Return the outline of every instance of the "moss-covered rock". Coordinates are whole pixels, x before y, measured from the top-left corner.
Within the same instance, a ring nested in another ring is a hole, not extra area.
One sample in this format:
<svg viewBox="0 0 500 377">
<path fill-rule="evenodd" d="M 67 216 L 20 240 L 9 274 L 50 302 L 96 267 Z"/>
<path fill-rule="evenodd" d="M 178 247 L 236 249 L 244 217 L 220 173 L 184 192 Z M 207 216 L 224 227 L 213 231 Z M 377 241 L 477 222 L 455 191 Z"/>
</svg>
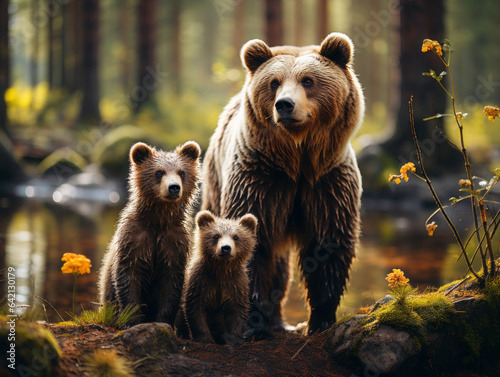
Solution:
<svg viewBox="0 0 500 377">
<path fill-rule="evenodd" d="M 162 353 L 175 353 L 178 351 L 178 347 L 172 327 L 165 323 L 157 323 L 145 323 L 134 326 L 120 333 L 118 336 L 125 348 L 132 354 L 137 356 L 161 354 Z"/>
<path fill-rule="evenodd" d="M 51 332 L 42 328 L 35 323 L 16 320 L 2 316 L 0 318 L 0 352 L 8 358 L 2 357 L 2 367 L 4 372 L 13 372 L 15 369 L 15 374 L 23 376 L 52 376 L 54 369 L 61 355 L 60 347 Z"/>
</svg>

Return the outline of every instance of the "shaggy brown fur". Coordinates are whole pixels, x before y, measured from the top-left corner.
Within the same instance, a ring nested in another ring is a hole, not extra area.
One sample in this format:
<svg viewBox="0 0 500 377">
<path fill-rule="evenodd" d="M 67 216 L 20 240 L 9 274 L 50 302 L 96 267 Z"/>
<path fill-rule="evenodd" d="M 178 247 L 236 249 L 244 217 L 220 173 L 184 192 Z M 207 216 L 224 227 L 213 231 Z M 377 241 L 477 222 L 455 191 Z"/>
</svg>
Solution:
<svg viewBox="0 0 500 377">
<path fill-rule="evenodd" d="M 333 32 L 319 46 L 297 47 L 286 46 L 269 48 L 262 40 L 250 40 L 241 50 L 242 60 L 247 69 L 247 79 L 242 91 L 231 100 L 220 117 L 219 125 L 211 140 L 204 164 L 204 186 L 202 207 L 224 217 L 235 218 L 247 213 L 253 213 L 259 220 L 258 245 L 251 266 L 250 296 L 252 303 L 249 324 L 256 336 L 270 335 L 270 330 L 280 330 L 286 326 L 282 318 L 281 304 L 286 295 L 289 276 L 289 257 L 292 251 L 297 250 L 311 311 L 308 326 L 309 333 L 325 330 L 335 322 L 335 312 L 344 291 L 359 235 L 361 180 L 354 153 L 349 142 L 361 123 L 364 111 L 364 102 L 361 87 L 352 69 L 353 47 L 349 37 Z"/>
<path fill-rule="evenodd" d="M 129 184 L 130 194 L 129 201 L 121 213 L 117 228 L 102 265 L 99 284 L 100 294 L 100 302 L 116 302 L 121 311 L 128 306 L 140 306 L 142 315 L 131 322 L 130 325 L 142 322 L 166 322 L 173 325 L 180 301 L 184 279 L 185 268 L 190 245 L 188 222 L 193 200 L 197 191 L 200 148 L 195 142 L 188 142 L 171 152 L 164 152 L 150 147 L 142 143 L 138 143 L 131 147 Z"/>
<path fill-rule="evenodd" d="M 247 266 L 252 256 L 256 243 L 257 220 L 254 215 L 248 214 L 237 220 L 228 220 L 216 217 L 208 211 L 202 211 L 197 216 L 196 220 L 198 227 L 196 234 L 194 250 L 187 269 L 182 301 L 182 308 L 186 322 L 178 324 L 178 335 L 186 336 L 186 329 L 190 334 L 191 338 L 196 341 L 224 343 L 230 343 L 242 338 L 246 325 L 250 306 L 249 297 L 249 282 Z"/>
</svg>

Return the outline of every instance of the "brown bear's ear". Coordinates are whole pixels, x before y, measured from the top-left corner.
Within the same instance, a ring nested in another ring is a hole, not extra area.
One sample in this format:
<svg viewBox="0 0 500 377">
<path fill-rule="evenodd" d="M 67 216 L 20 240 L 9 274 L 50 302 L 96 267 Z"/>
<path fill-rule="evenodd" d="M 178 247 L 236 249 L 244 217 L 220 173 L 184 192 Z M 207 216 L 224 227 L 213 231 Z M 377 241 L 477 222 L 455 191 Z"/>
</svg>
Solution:
<svg viewBox="0 0 500 377">
<path fill-rule="evenodd" d="M 242 47 L 241 52 L 241 58 L 243 65 L 247 68 L 250 73 L 254 73 L 262 64 L 274 56 L 269 47 L 266 43 L 258 39 L 254 39 L 249 41 Z"/>
<path fill-rule="evenodd" d="M 240 224 L 251 231 L 251 232 L 255 234 L 257 229 L 258 224 L 258 220 L 257 219 L 254 215 L 250 214 L 246 214 L 246 215 L 242 217 L 239 221 Z"/>
<path fill-rule="evenodd" d="M 150 147 L 144 143 L 140 142 L 134 144 L 131 149 L 130 152 L 130 161 L 138 165 L 139 165 L 149 158 L 154 154 L 154 150 Z"/>
<path fill-rule="evenodd" d="M 354 48 L 351 39 L 347 35 L 340 33 L 331 33 L 325 38 L 321 44 L 319 53 L 323 56 L 343 67 L 352 61 L 352 56 Z"/>
<path fill-rule="evenodd" d="M 199 146 L 196 142 L 192 141 L 189 141 L 182 145 L 182 146 L 178 147 L 176 151 L 179 155 L 184 156 L 191 160 L 196 161 L 199 157 L 201 153 L 201 150 Z"/>
<path fill-rule="evenodd" d="M 206 210 L 199 212 L 197 216 L 196 217 L 196 222 L 199 228 L 209 225 L 214 222 L 215 222 L 215 218 L 213 214 L 209 211 Z"/>
</svg>

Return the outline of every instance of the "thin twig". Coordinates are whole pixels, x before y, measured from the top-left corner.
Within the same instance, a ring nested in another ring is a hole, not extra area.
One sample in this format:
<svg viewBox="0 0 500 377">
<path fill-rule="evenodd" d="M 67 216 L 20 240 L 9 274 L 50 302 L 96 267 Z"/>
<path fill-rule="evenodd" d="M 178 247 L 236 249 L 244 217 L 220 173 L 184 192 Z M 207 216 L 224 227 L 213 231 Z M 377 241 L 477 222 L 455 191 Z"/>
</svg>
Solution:
<svg viewBox="0 0 500 377">
<path fill-rule="evenodd" d="M 291 358 L 292 361 L 299 353 L 307 344 L 310 340 L 312 338 L 309 338 L 302 346 Z"/>
<path fill-rule="evenodd" d="M 478 275 L 473 269 L 469 259 L 467 255 L 461 238 L 458 231 L 446 212 L 427 174 L 423 163 L 422 154 L 416 133 L 414 118 L 413 101 L 413 96 L 411 96 L 409 101 L 410 123 L 414 145 L 416 150 L 418 162 L 423 176 L 435 201 L 437 205 L 440 209 L 446 221 L 451 229 L 456 240 L 460 247 L 461 251 L 464 255 L 467 264 L 470 270 L 477 279 L 481 279 Z"/>
<path fill-rule="evenodd" d="M 35 295 L 34 297 L 38 298 L 45 302 L 46 303 L 54 310 L 61 320 L 61 322 L 64 322 L 64 319 L 62 317 L 52 304 L 42 297 L 38 296 Z"/>
</svg>

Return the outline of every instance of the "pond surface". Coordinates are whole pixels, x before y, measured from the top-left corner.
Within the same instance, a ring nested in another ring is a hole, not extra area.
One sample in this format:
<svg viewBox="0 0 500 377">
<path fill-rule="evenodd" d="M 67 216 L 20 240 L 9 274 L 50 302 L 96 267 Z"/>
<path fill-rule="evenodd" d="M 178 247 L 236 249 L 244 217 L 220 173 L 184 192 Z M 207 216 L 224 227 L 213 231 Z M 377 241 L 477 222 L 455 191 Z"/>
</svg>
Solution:
<svg viewBox="0 0 500 377">
<path fill-rule="evenodd" d="M 65 320 L 71 308 L 73 284 L 73 276 L 61 274 L 61 258 L 64 253 L 69 252 L 84 254 L 92 261 L 91 273 L 77 278 L 76 304 L 78 308 L 95 308 L 92 303 L 96 301 L 98 273 L 103 255 L 115 229 L 115 224 L 123 204 L 113 204 L 109 201 L 94 201 L 76 200 L 63 205 L 47 200 L 29 198 L 21 201 L 0 198 L 0 270 L 9 267 L 15 268 L 17 305 L 45 305 L 46 314 L 51 321 L 59 321 L 52 305 Z M 428 236 L 423 224 L 434 208 L 424 209 L 417 205 L 401 206 L 397 203 L 381 206 L 371 200 L 363 203 L 363 221 L 361 242 L 356 260 L 354 261 L 347 292 L 342 300 L 337 314 L 338 318 L 347 313 L 351 313 L 361 306 L 369 305 L 386 294 L 387 288 L 385 277 L 394 268 L 402 269 L 412 285 L 424 289 L 429 286 L 437 286 L 461 277 L 466 271 L 464 261 L 456 262 L 459 252 L 451 233 L 444 223 L 438 221 L 439 229 L 433 237 Z M 308 315 L 302 286 L 295 270 L 285 310 L 285 314 L 291 325 L 306 320 Z M 4 275 L 0 280 L 0 297 L 5 297 L 7 290 L 7 282 Z"/>
</svg>

